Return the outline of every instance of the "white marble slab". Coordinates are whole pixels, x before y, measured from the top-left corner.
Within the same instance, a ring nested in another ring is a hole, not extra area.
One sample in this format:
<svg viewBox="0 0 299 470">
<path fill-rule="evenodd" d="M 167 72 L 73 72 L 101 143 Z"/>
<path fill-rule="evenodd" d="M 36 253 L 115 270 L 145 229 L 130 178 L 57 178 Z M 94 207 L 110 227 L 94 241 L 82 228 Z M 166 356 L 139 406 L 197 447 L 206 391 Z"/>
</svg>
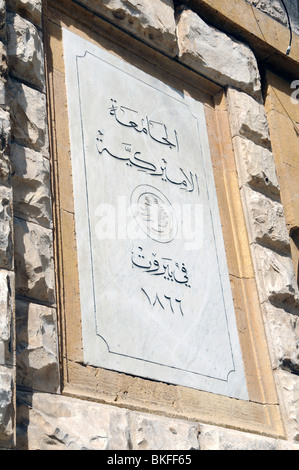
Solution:
<svg viewBox="0 0 299 470">
<path fill-rule="evenodd" d="M 248 398 L 223 241 L 218 205 L 211 164 L 204 113 L 202 104 L 165 84 L 112 54 L 68 31 L 63 31 L 73 175 L 82 321 L 84 360 L 89 364 L 156 380 L 244 399 Z"/>
</svg>

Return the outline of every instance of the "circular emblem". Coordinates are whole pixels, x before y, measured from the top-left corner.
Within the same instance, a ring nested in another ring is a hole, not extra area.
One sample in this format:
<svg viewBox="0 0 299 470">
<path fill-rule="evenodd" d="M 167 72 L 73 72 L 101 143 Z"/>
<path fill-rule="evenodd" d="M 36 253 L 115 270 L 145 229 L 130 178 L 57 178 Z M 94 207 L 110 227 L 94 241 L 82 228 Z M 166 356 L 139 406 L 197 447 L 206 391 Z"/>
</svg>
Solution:
<svg viewBox="0 0 299 470">
<path fill-rule="evenodd" d="M 174 210 L 171 204 L 164 194 L 161 191 L 154 187 L 149 185 L 140 185 L 135 188 L 131 196 L 131 208 L 136 221 L 141 230 L 149 237 L 154 240 L 161 243 L 169 243 L 174 239 L 177 233 L 177 221 Z"/>
</svg>

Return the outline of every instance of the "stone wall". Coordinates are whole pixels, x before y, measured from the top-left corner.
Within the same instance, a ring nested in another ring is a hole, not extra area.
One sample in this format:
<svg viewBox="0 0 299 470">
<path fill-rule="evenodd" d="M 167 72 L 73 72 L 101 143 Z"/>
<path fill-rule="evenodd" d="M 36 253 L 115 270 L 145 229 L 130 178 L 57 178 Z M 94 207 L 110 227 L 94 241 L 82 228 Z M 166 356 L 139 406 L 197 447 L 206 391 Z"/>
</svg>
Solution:
<svg viewBox="0 0 299 470">
<path fill-rule="evenodd" d="M 201 75 L 225 87 L 229 110 L 230 125 L 242 199 L 260 301 L 262 307 L 272 365 L 286 430 L 286 441 L 208 425 L 147 414 L 63 396 L 60 392 L 60 381 L 53 245 L 53 223 L 51 193 L 51 166 L 48 137 L 46 91 L 41 0 L 1 0 L 0 5 L 0 42 L 1 46 L 0 81 L 1 143 L 0 166 L 1 217 L 0 254 L 1 307 L 0 314 L 0 444 L 3 448 L 34 449 L 231 449 L 299 449 L 299 427 L 298 326 L 299 296 L 291 254 L 289 234 L 284 213 L 262 93 L 262 82 L 255 55 L 248 45 L 212 26 L 187 6 L 188 2 L 175 2 L 176 8 L 171 0 L 104 0 L 80 0 L 82 4 L 115 25 Z"/>
</svg>

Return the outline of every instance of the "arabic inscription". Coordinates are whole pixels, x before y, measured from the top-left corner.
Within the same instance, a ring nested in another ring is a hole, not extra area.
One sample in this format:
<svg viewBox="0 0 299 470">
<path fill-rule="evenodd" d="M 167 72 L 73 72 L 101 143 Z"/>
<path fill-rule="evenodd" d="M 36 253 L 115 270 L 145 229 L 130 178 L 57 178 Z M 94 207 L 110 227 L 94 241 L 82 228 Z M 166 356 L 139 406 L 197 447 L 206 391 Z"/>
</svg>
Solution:
<svg viewBox="0 0 299 470">
<path fill-rule="evenodd" d="M 64 41 L 74 192 L 82 321 L 84 360 L 88 364 L 156 380 L 247 399 L 246 385 L 236 326 L 217 200 L 210 160 L 203 105 L 180 90 L 175 89 L 119 58 L 65 30 Z M 112 221 L 125 228 L 125 236 L 99 237 L 99 229 Z M 104 204 L 110 214 L 103 217 L 101 209 Z"/>
</svg>

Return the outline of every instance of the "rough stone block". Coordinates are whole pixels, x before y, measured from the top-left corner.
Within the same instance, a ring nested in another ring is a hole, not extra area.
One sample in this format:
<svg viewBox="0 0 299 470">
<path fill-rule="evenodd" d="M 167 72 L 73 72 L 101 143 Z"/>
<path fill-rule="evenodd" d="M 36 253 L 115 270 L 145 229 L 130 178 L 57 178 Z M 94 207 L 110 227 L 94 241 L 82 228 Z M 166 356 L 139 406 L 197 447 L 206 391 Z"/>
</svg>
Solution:
<svg viewBox="0 0 299 470">
<path fill-rule="evenodd" d="M 280 199 L 280 189 L 277 177 L 273 154 L 269 149 L 256 144 L 252 141 L 236 135 L 233 139 L 233 144 L 238 172 L 239 179 L 241 187 L 242 185 L 247 184 L 254 189 L 266 195 L 275 199 Z"/>
<path fill-rule="evenodd" d="M 10 116 L 8 112 L 0 108 L 0 179 L 1 183 L 9 183 L 10 177 L 11 168 L 9 159 L 8 154 L 8 144 L 10 137 L 11 130 L 10 121 Z"/>
<path fill-rule="evenodd" d="M 270 333 L 268 339 L 269 348 L 271 352 L 272 364 L 275 369 L 281 368 L 295 374 L 299 375 L 299 319 L 298 315 L 293 315 L 280 308 L 275 307 L 269 303 L 265 303 L 264 306 L 267 322 L 267 327 Z"/>
<path fill-rule="evenodd" d="M 4 186 L 0 186 L 0 268 L 12 269 L 13 258 L 12 235 L 12 190 Z"/>
<path fill-rule="evenodd" d="M 297 314 L 299 313 L 299 297 L 297 284 L 292 260 L 290 256 L 283 256 L 273 251 L 258 244 L 253 244 L 252 247 L 257 273 L 257 281 L 262 301 L 270 300 L 271 303 L 277 307 L 283 308 L 287 311 Z"/>
<path fill-rule="evenodd" d="M 22 406 L 18 407 L 18 428 L 27 427 L 25 438 L 23 442 L 21 435 L 18 440 L 19 448 L 34 450 L 130 450 L 130 437 L 128 411 L 118 408 L 57 395 L 42 393 L 35 393 L 31 396 L 22 394 L 21 399 Z"/>
<path fill-rule="evenodd" d="M 197 423 L 130 411 L 120 408 L 86 401 L 68 397 L 43 393 L 34 393 L 33 396 L 19 393 L 22 404 L 18 410 L 19 427 L 28 423 L 28 413 L 29 415 L 29 424 L 24 445 L 29 445 L 29 449 L 51 450 L 138 450 L 146 448 L 164 450 L 198 449 L 198 427 Z M 22 443 L 20 438 L 19 443 L 22 449 Z"/>
<path fill-rule="evenodd" d="M 223 86 L 234 86 L 256 97 L 260 97 L 261 86 L 257 63 L 254 54 L 248 46 L 232 38 L 204 22 L 198 15 L 190 10 L 185 9 L 180 15 L 177 26 L 177 32 L 179 47 L 179 60 L 201 74 Z"/>
<path fill-rule="evenodd" d="M 17 384 L 36 390 L 52 393 L 58 393 L 60 386 L 60 380 L 58 350 L 57 325 L 56 309 L 33 303 L 17 300 L 16 303 L 16 326 L 17 348 Z"/>
<path fill-rule="evenodd" d="M 93 11 L 98 13 L 120 27 L 157 49 L 173 57 L 177 55 L 176 28 L 174 14 L 173 0 L 152 0 L 149 2 L 146 0 L 107 0 L 103 1 L 85 0 L 85 4 L 90 7 Z"/>
<path fill-rule="evenodd" d="M 5 40 L 6 30 L 6 1 L 4 0 L 0 0 L 0 39 Z"/>
<path fill-rule="evenodd" d="M 209 451 L 214 450 L 226 451 L 233 450 L 240 450 L 244 451 L 253 450 L 280 450 L 280 442 L 273 438 L 269 438 L 264 436 L 260 436 L 243 433 L 233 430 L 216 427 L 218 426 L 201 425 L 200 430 L 199 442 L 201 450 Z"/>
<path fill-rule="evenodd" d="M 8 74 L 7 54 L 5 43 L 1 42 L 0 43 L 0 76 L 3 81 L 6 81 Z"/>
<path fill-rule="evenodd" d="M 15 218 L 14 222 L 15 256 L 16 290 L 17 295 L 19 295 L 45 301 L 51 303 L 55 301 L 54 292 L 54 281 L 53 250 L 52 231 L 48 229 L 31 222 L 27 222 L 21 219 Z"/>
<path fill-rule="evenodd" d="M 14 412 L 13 395 L 14 379 L 12 370 L 5 367 L 0 366 L 0 438 L 1 444 L 11 440 L 13 433 L 14 422 L 13 421 Z"/>
<path fill-rule="evenodd" d="M 36 25 L 36 26 L 41 27 L 42 2 L 42 0 L 6 0 L 7 5 L 9 10 L 18 13 L 23 17 L 27 19 Z"/>
<path fill-rule="evenodd" d="M 229 88 L 227 91 L 229 118 L 230 120 L 232 137 L 237 136 L 242 136 L 264 147 L 270 148 L 270 144 L 269 129 L 265 111 L 263 104 L 261 104 L 255 99 L 247 94 L 235 89 Z"/>
<path fill-rule="evenodd" d="M 276 380 L 279 385 L 282 395 L 284 404 L 284 408 L 288 410 L 288 418 L 285 422 L 286 430 L 290 440 L 292 440 L 297 445 L 296 450 L 299 450 L 298 442 L 299 438 L 299 376 L 280 369 L 275 372 Z M 286 449 L 290 448 L 289 444 L 289 440 L 286 444 Z"/>
<path fill-rule="evenodd" d="M 14 303 L 13 299 L 14 291 L 14 279 L 13 274 L 6 270 L 1 270 L 0 273 L 0 365 L 14 365 L 14 352 L 12 347 L 13 341 L 13 327 L 12 329 L 14 314 Z M 1 382 L 0 387 L 1 389 Z"/>
<path fill-rule="evenodd" d="M 12 184 L 14 196 L 14 215 L 30 221 L 36 222 L 47 227 L 52 227 L 51 193 L 50 176 L 50 161 L 44 157 L 39 153 L 31 149 L 16 144 L 12 144 L 10 150 L 13 174 L 12 179 Z"/>
<path fill-rule="evenodd" d="M 43 91 L 45 88 L 44 63 L 43 50 L 43 46 L 40 33 L 34 25 L 29 21 L 16 14 L 8 13 L 7 19 L 8 46 L 7 50 L 10 74 L 26 82 L 34 85 Z"/>
<path fill-rule="evenodd" d="M 8 83 L 9 98 L 11 110 L 11 131 L 13 139 L 16 143 L 33 148 L 34 150 L 43 152 L 46 156 L 48 153 L 47 112 L 46 107 L 46 96 L 42 93 L 24 84 L 11 79 Z"/>
<path fill-rule="evenodd" d="M 136 450 L 167 449 L 169 445 L 172 450 L 182 450 L 199 449 L 198 437 L 199 433 L 199 426 L 195 423 L 176 420 L 172 422 L 167 418 L 150 416 L 145 414 L 131 413 L 130 416 L 130 431 L 132 447 Z"/>
<path fill-rule="evenodd" d="M 245 202 L 248 221 L 249 230 L 251 234 L 251 242 L 257 242 L 282 254 L 286 255 L 290 255 L 290 241 L 285 220 L 283 207 L 281 203 L 273 200 L 253 190 L 248 187 L 244 186 L 242 192 Z"/>
</svg>

